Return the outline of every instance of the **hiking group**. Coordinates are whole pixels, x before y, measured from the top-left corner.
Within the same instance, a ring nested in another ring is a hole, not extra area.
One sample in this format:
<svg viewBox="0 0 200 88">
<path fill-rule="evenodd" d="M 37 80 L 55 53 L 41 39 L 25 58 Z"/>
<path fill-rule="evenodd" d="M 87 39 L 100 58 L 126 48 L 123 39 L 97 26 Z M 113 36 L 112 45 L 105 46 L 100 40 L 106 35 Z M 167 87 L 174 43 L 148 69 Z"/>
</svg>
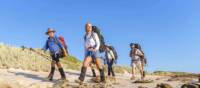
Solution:
<svg viewBox="0 0 200 88">
<path fill-rule="evenodd" d="M 108 73 L 108 77 L 113 77 L 115 80 L 115 72 L 113 66 L 115 64 L 117 64 L 118 55 L 114 47 L 110 45 L 108 45 L 104 42 L 104 38 L 100 31 L 100 29 L 96 26 L 94 26 L 90 23 L 86 23 L 85 28 L 84 45 L 85 50 L 83 63 L 82 64 L 80 75 L 77 80 L 75 80 L 76 83 L 83 84 L 86 74 L 87 68 L 90 67 L 92 71 L 93 75 L 93 77 L 97 77 L 95 70 L 97 68 L 99 72 L 100 78 L 100 82 L 102 83 L 106 83 L 104 67 L 104 65 L 105 64 L 107 67 Z M 61 36 L 56 36 L 55 33 L 56 32 L 54 29 L 50 28 L 49 27 L 47 33 L 45 34 L 49 36 L 48 37 L 44 47 L 42 50 L 46 51 L 49 50 L 51 58 L 52 58 L 51 63 L 51 69 L 48 77 L 46 78 L 50 81 L 54 80 L 53 79 L 54 74 L 55 70 L 55 66 L 57 66 L 61 76 L 61 80 L 69 81 L 66 78 L 66 76 L 62 66 L 60 62 L 60 58 L 62 58 L 68 56 L 69 53 L 68 52 L 67 46 L 63 37 Z M 132 75 L 131 80 L 135 79 L 136 68 L 138 68 L 141 74 L 141 79 L 143 80 L 145 76 L 145 74 L 144 67 L 146 63 L 146 59 L 143 51 L 142 50 L 140 45 L 136 43 L 131 43 L 130 45 L 131 49 L 130 54 L 131 59 Z M 102 53 L 105 58 L 104 57 L 104 64 L 103 64 L 102 64 L 101 60 L 103 59 L 102 55 Z"/>
</svg>

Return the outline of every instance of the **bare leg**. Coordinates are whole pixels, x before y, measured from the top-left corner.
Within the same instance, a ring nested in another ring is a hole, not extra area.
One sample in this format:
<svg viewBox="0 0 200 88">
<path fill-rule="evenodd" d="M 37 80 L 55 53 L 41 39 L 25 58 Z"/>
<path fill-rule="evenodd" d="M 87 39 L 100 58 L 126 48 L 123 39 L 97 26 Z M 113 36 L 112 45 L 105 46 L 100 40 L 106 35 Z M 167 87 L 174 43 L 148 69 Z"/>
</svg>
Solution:
<svg viewBox="0 0 200 88">
<path fill-rule="evenodd" d="M 96 77 L 95 67 L 93 63 L 90 64 L 90 65 L 93 76 L 94 77 Z"/>
<path fill-rule="evenodd" d="M 145 72 L 144 68 L 144 64 L 143 62 L 141 66 L 143 67 L 141 67 L 142 73 L 142 79 L 144 79 L 146 75 Z"/>
<path fill-rule="evenodd" d="M 137 65 L 138 70 L 139 69 L 142 81 L 143 80 L 144 80 L 143 74 L 144 70 L 143 72 L 143 67 L 141 62 L 138 62 Z"/>
<path fill-rule="evenodd" d="M 135 79 L 135 75 L 136 65 L 135 67 L 136 63 L 134 62 L 133 61 L 132 70 L 132 78 L 130 79 L 134 80 Z"/>
</svg>

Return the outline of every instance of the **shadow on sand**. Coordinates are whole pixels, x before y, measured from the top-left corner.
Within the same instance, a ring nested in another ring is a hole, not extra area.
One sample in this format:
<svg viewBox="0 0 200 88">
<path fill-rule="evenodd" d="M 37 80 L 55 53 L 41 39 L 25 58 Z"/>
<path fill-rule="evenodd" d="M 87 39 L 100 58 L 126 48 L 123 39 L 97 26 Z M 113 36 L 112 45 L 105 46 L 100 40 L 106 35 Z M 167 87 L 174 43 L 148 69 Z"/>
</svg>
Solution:
<svg viewBox="0 0 200 88">
<path fill-rule="evenodd" d="M 43 82 L 50 82 L 48 80 L 43 77 L 40 77 L 40 76 L 27 73 L 21 72 L 16 72 L 15 75 L 20 76 L 24 76 L 24 77 L 33 79 L 42 81 Z"/>
<path fill-rule="evenodd" d="M 80 73 L 67 71 L 64 73 L 67 73 L 69 75 L 74 75 L 78 77 L 80 76 Z M 94 77 L 90 74 L 86 74 L 86 77 Z"/>
</svg>

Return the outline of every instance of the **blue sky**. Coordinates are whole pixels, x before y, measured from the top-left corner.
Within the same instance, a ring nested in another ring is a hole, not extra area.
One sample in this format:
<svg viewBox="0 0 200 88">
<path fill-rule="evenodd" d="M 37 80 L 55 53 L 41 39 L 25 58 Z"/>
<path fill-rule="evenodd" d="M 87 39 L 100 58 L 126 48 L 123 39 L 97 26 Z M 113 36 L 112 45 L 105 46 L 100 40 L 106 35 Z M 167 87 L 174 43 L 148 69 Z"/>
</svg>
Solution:
<svg viewBox="0 0 200 88">
<path fill-rule="evenodd" d="M 83 53 L 84 51 L 83 46 L 84 24 L 88 21 L 100 27 L 103 34 L 105 38 L 107 43 L 113 45 L 117 50 L 119 54 L 119 59 L 118 63 L 121 65 L 130 65 L 130 59 L 128 56 L 129 50 L 129 43 L 136 42 L 141 44 L 148 58 L 149 63 L 148 64 L 147 70 L 152 71 L 158 70 L 173 71 L 180 71 L 200 73 L 200 53 L 199 55 L 200 49 L 200 39 L 199 35 L 200 31 L 200 10 L 199 0 L 0 0 L 0 42 L 17 46 L 25 45 L 31 47 L 43 47 L 47 36 L 44 34 L 48 27 L 54 27 L 57 31 L 57 35 L 63 35 L 68 43 L 70 53 L 75 56 L 81 60 L 83 59 Z"/>
</svg>

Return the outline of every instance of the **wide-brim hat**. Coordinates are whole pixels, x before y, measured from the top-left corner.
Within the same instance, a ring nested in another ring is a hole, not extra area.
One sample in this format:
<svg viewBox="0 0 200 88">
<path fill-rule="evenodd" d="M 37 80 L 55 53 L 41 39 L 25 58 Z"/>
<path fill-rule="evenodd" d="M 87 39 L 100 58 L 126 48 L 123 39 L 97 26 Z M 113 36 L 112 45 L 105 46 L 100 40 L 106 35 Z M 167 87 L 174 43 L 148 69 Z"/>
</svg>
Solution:
<svg viewBox="0 0 200 88">
<path fill-rule="evenodd" d="M 53 33 L 57 32 L 52 28 L 48 28 L 47 32 L 46 33 L 47 36 L 50 32 L 55 32 Z"/>
</svg>

